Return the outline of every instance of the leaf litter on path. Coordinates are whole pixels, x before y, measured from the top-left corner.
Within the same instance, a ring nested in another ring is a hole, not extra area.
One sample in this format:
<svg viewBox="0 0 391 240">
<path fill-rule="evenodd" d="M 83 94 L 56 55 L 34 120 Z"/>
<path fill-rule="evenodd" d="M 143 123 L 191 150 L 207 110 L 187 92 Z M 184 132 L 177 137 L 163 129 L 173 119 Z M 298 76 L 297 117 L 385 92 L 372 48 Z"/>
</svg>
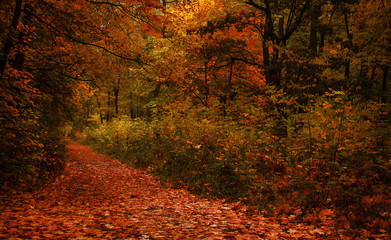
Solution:
<svg viewBox="0 0 391 240">
<path fill-rule="evenodd" d="M 70 158 L 66 168 L 61 176 L 44 188 L 33 193 L 15 193 L 11 195 L 0 196 L 0 239 L 315 239 L 324 237 L 324 229 L 298 224 L 292 224 L 288 226 L 271 218 L 266 218 L 260 215 L 250 217 L 246 214 L 245 209 L 233 204 L 203 199 L 181 189 L 172 189 L 162 186 L 150 175 L 141 170 L 132 168 L 116 160 L 95 152 L 89 148 L 74 142 L 69 142 L 69 149 Z"/>
</svg>

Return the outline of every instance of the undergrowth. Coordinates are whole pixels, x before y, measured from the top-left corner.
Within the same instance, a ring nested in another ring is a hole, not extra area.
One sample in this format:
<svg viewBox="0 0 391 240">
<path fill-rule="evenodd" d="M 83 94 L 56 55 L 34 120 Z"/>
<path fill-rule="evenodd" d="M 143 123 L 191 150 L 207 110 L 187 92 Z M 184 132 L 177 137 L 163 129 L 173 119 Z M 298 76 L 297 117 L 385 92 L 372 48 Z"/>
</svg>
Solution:
<svg viewBox="0 0 391 240">
<path fill-rule="evenodd" d="M 252 109 L 246 109 L 232 117 L 217 117 L 204 108 L 190 109 L 183 111 L 169 111 L 154 120 L 118 118 L 106 124 L 91 125 L 83 131 L 75 134 L 76 138 L 120 159 L 134 166 L 146 169 L 174 187 L 184 187 L 195 193 L 210 197 L 219 197 L 247 204 L 250 208 L 285 217 L 289 216 L 305 222 L 331 226 L 346 234 L 380 234 L 391 231 L 390 227 L 391 189 L 390 135 L 389 112 L 384 106 L 373 103 L 367 104 L 358 104 L 342 95 L 330 94 L 305 109 L 305 113 L 291 113 L 284 120 L 287 134 L 275 134 L 276 125 L 276 116 Z"/>
</svg>

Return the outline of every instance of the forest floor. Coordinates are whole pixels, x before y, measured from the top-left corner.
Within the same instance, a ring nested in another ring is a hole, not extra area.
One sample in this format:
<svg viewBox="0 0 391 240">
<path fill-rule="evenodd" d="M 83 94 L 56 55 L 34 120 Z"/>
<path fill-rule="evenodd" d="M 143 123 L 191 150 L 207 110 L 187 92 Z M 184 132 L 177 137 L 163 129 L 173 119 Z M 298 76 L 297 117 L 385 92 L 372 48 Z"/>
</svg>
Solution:
<svg viewBox="0 0 391 240">
<path fill-rule="evenodd" d="M 69 142 L 70 158 L 62 175 L 44 188 L 32 193 L 16 193 L 0 196 L 0 239 L 309 239 L 330 238 L 325 236 L 326 229 L 285 221 L 280 221 L 258 215 L 250 217 L 246 212 L 246 208 L 237 204 L 229 204 L 222 201 L 207 200 L 191 194 L 187 191 L 182 189 L 173 189 L 162 186 L 154 177 L 141 170 L 135 169 L 74 142 Z"/>
</svg>

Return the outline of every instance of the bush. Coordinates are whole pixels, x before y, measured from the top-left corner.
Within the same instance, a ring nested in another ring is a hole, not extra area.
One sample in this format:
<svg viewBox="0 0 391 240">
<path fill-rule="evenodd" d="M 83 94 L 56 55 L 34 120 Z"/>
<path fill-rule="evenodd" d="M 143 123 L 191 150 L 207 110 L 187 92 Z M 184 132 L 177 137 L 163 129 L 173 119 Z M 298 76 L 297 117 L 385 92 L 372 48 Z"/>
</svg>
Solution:
<svg viewBox="0 0 391 240">
<path fill-rule="evenodd" d="M 267 115 L 250 107 L 235 113 L 234 117 L 217 117 L 207 109 L 201 108 L 188 111 L 170 111 L 165 115 L 152 121 L 140 119 L 134 120 L 127 118 L 116 119 L 109 123 L 88 128 L 81 135 L 85 141 L 94 144 L 134 166 L 144 168 L 176 187 L 185 187 L 193 192 L 211 197 L 223 197 L 232 201 L 241 201 L 258 209 L 268 209 L 277 214 L 290 214 L 305 220 L 329 222 L 338 225 L 338 221 L 347 222 L 357 228 L 367 228 L 375 231 L 386 228 L 390 230 L 387 224 L 391 202 L 389 197 L 391 165 L 388 157 L 391 152 L 389 136 L 390 124 L 384 120 L 389 111 L 384 106 L 373 103 L 359 104 L 342 93 L 333 93 L 325 96 L 312 105 L 307 107 L 306 113 L 290 114 L 286 122 L 287 132 L 286 136 L 275 134 L 275 115 Z"/>
<path fill-rule="evenodd" d="M 22 119 L 21 123 L 15 121 L 13 131 L 3 132 L 4 129 L 0 129 L 1 140 L 0 151 L 0 187 L 4 190 L 16 189 L 23 190 L 29 190 L 41 186 L 43 182 L 53 177 L 63 169 L 66 156 L 66 143 L 58 129 L 51 129 L 41 123 L 28 121 L 24 123 Z"/>
</svg>

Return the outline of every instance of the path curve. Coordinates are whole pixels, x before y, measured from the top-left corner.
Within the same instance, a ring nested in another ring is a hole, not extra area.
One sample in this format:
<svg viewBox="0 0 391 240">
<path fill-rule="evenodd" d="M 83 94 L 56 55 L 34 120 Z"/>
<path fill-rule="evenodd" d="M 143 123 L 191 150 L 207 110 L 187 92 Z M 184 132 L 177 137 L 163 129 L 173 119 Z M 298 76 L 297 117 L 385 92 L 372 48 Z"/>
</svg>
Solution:
<svg viewBox="0 0 391 240">
<path fill-rule="evenodd" d="M 151 176 L 142 171 L 127 166 L 119 161 L 109 158 L 75 142 L 69 142 L 69 149 L 70 158 L 66 168 L 62 175 L 45 188 L 34 193 L 23 193 L 0 197 L 0 239 L 313 239 L 321 237 L 322 230 L 298 224 L 292 229 L 281 223 L 259 216 L 250 218 L 246 216 L 244 209 L 232 204 L 224 204 L 220 201 L 211 201 L 202 199 L 183 190 L 173 189 L 163 187 Z"/>
</svg>

